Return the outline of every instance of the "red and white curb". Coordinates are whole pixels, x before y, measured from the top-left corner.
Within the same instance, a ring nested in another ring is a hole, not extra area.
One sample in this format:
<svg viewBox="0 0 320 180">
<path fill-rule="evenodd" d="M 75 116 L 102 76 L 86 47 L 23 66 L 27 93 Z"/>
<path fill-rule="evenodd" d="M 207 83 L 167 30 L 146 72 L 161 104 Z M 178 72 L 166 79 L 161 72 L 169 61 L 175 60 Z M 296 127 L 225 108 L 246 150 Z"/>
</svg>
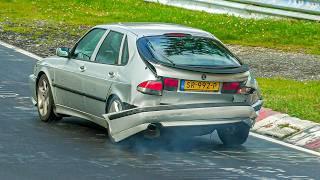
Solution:
<svg viewBox="0 0 320 180">
<path fill-rule="evenodd" d="M 280 113 L 267 108 L 262 108 L 260 112 L 255 125 L 249 135 L 261 139 L 284 146 L 304 152 L 318 156 L 320 156 L 320 124 L 319 124 L 304 120 L 301 120 L 297 118 L 291 117 L 289 115 Z M 0 45 L 16 51 L 37 60 L 42 60 L 42 58 L 32 53 L 15 46 L 9 44 L 2 41 L 0 41 Z"/>
<path fill-rule="evenodd" d="M 267 108 L 262 108 L 258 117 L 256 123 L 252 129 L 252 131 L 256 133 L 273 137 L 288 143 L 309 149 L 315 151 L 320 152 L 320 124 L 305 120 L 303 120 L 293 117 L 291 117 L 287 114 L 283 114 L 272 110 Z"/>
</svg>

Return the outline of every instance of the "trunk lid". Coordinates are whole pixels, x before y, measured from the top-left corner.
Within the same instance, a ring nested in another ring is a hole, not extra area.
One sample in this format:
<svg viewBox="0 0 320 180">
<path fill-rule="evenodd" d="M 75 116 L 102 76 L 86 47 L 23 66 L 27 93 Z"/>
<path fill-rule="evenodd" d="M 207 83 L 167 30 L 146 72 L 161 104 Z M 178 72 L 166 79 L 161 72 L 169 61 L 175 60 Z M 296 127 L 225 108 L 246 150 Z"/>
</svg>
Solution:
<svg viewBox="0 0 320 180">
<path fill-rule="evenodd" d="M 241 95 L 237 95 L 234 93 L 221 93 L 223 83 L 232 82 L 237 82 L 242 83 L 248 80 L 249 75 L 250 75 L 249 71 L 241 73 L 233 74 L 218 74 L 204 73 L 186 70 L 169 67 L 157 64 L 153 64 L 153 66 L 156 71 L 157 76 L 165 78 L 172 78 L 177 79 L 178 83 L 178 87 L 174 90 L 166 90 L 166 87 L 164 88 L 160 102 L 162 104 L 178 104 L 201 103 L 225 103 L 234 102 L 236 95 L 237 97 L 237 101 L 243 102 L 245 101 L 245 97 Z M 216 83 L 215 91 L 209 91 L 207 92 L 201 91 L 185 90 L 184 87 L 187 87 L 183 84 L 192 82 L 201 83 L 205 84 L 209 82 Z"/>
</svg>

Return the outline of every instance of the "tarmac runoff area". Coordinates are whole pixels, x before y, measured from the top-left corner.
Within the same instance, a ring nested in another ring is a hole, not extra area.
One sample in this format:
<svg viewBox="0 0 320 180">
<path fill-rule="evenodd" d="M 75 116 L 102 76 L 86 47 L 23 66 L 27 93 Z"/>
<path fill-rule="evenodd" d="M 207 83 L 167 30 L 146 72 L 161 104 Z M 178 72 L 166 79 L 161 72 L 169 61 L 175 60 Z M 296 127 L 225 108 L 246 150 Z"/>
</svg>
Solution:
<svg viewBox="0 0 320 180">
<path fill-rule="evenodd" d="M 39 120 L 36 108 L 31 104 L 28 76 L 31 72 L 37 58 L 32 58 L 22 54 L 23 50 L 14 47 L 6 48 L 0 44 L 0 91 L 1 95 L 0 100 L 0 179 L 30 179 L 34 180 L 53 179 L 148 179 L 156 180 L 161 179 L 246 179 L 309 179 L 319 179 L 320 153 L 263 135 L 251 132 L 246 143 L 239 147 L 226 147 L 222 145 L 216 134 L 186 139 L 175 137 L 168 141 L 148 141 L 143 138 L 132 137 L 123 142 L 114 144 L 108 138 L 108 134 L 105 129 L 81 118 L 69 117 L 57 122 L 44 123 Z"/>
</svg>

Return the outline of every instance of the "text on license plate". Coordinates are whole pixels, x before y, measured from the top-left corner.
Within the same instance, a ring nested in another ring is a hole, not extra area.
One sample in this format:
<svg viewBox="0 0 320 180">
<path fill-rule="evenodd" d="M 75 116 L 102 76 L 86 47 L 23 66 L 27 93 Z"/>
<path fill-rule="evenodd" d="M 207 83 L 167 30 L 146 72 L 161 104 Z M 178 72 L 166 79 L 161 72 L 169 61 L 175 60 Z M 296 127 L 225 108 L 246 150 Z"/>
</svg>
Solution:
<svg viewBox="0 0 320 180">
<path fill-rule="evenodd" d="M 219 91 L 220 85 L 220 83 L 219 82 L 201 81 L 183 80 L 181 80 L 180 86 L 180 90 L 183 91 L 215 91 Z"/>
</svg>

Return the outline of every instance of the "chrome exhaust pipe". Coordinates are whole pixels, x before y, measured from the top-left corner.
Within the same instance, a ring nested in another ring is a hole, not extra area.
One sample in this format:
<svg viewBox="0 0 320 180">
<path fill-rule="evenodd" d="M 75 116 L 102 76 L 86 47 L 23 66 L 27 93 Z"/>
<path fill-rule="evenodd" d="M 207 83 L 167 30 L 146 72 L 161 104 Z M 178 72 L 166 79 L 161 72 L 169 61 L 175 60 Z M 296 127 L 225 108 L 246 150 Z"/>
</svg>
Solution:
<svg viewBox="0 0 320 180">
<path fill-rule="evenodd" d="M 160 135 L 160 126 L 157 124 L 151 123 L 151 125 L 150 123 L 145 131 L 144 136 L 145 137 L 149 139 L 151 139 L 158 138 Z"/>
</svg>

